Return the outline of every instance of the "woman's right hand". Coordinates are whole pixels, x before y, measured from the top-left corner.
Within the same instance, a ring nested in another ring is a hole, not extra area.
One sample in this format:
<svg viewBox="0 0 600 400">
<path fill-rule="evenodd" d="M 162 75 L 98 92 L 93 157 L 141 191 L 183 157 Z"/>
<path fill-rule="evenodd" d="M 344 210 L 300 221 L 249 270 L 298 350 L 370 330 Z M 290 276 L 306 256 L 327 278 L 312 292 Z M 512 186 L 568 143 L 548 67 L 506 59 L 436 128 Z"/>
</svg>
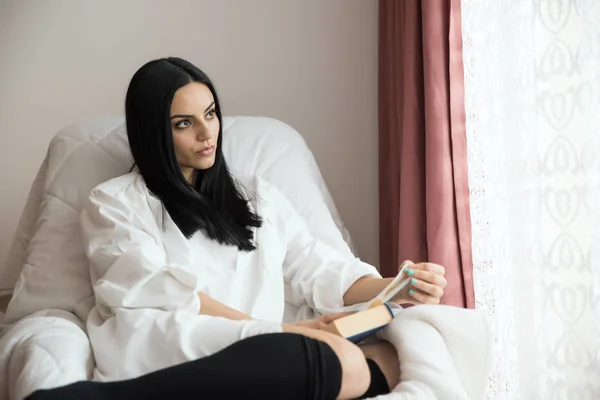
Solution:
<svg viewBox="0 0 600 400">
<path fill-rule="evenodd" d="M 306 320 L 297 321 L 292 323 L 284 324 L 285 325 L 292 325 L 311 329 L 322 330 L 330 323 L 342 317 L 353 314 L 355 312 L 343 312 L 337 313 L 328 314 L 314 318 Z"/>
</svg>

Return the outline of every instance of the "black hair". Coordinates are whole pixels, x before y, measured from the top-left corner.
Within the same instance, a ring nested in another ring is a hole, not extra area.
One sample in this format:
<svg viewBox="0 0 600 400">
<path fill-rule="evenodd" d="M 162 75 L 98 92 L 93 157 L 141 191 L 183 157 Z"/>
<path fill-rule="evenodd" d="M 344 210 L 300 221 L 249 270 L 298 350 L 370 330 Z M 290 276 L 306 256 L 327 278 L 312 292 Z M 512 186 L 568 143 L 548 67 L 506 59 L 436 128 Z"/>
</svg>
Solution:
<svg viewBox="0 0 600 400">
<path fill-rule="evenodd" d="M 249 209 L 249 202 L 230 173 L 222 152 L 222 123 L 220 124 L 214 165 L 208 169 L 195 171 L 193 183 L 188 183 L 180 169 L 175 154 L 170 117 L 170 110 L 175 91 L 193 81 L 206 85 L 213 95 L 217 119 L 222 122 L 222 112 L 215 88 L 206 74 L 192 64 L 179 58 L 163 58 L 148 62 L 135 73 L 128 87 L 125 103 L 126 125 L 129 144 L 134 161 L 151 193 L 160 199 L 164 207 L 180 230 L 188 239 L 200 229 L 210 238 L 222 244 L 237 246 L 239 250 L 250 251 L 256 248 L 251 227 L 261 227 L 261 218 Z"/>
</svg>

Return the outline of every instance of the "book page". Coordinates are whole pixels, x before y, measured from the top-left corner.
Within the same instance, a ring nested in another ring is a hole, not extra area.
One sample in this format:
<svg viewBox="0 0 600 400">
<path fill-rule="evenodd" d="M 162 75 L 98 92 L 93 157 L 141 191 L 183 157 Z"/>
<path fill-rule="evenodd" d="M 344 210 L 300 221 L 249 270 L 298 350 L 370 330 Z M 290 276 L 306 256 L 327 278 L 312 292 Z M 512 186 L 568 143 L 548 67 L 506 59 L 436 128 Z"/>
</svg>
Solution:
<svg viewBox="0 0 600 400">
<path fill-rule="evenodd" d="M 402 266 L 398 274 L 377 296 L 367 303 L 362 306 L 359 310 L 364 310 L 372 308 L 387 302 L 391 300 L 398 292 L 408 285 L 411 279 L 410 277 L 405 276 L 404 271 L 411 263 L 406 263 L 402 265 Z"/>
</svg>

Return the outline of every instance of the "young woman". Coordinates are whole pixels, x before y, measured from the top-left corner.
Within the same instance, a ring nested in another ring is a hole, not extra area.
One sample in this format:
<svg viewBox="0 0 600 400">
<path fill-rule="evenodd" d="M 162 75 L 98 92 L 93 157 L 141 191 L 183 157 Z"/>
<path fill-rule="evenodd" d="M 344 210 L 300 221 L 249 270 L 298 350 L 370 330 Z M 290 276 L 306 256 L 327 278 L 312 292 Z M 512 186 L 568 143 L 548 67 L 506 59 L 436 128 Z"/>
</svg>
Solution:
<svg viewBox="0 0 600 400">
<path fill-rule="evenodd" d="M 242 394 L 247 398 L 310 399 L 356 398 L 388 392 L 400 379 L 396 352 L 387 342 L 360 347 L 319 329 L 342 314 L 331 314 L 375 297 L 391 280 L 381 278 L 375 268 L 358 260 L 349 261 L 313 237 L 286 198 L 266 181 L 256 177 L 232 177 L 222 153 L 221 109 L 215 88 L 204 72 L 178 57 L 151 61 L 135 73 L 126 95 L 126 126 L 136 171 L 101 184 L 92 191 L 81 217 L 83 243 L 88 257 L 97 304 L 88 317 L 87 326 L 96 361 L 95 380 L 113 383 L 82 382 L 56 390 L 35 392 L 34 396 L 93 396 L 149 398 L 227 398 Z M 446 285 L 443 266 L 423 263 L 411 265 L 412 287 L 398 294 L 397 303 L 438 303 Z M 290 324 L 282 324 L 285 299 L 296 304 L 305 303 L 326 316 Z"/>
</svg>

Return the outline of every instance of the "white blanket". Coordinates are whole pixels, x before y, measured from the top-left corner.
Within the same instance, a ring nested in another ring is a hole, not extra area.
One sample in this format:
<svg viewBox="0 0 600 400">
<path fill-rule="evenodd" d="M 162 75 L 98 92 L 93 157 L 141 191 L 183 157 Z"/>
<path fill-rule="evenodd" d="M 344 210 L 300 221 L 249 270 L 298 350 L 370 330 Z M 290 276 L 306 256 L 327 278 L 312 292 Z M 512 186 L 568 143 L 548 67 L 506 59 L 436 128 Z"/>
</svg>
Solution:
<svg viewBox="0 0 600 400">
<path fill-rule="evenodd" d="M 94 363 L 90 343 L 83 329 L 83 323 L 72 314 L 62 310 L 44 310 L 36 313 L 12 325 L 0 339 L 0 400 L 21 400 L 35 390 L 60 386 L 82 380 L 87 380 L 91 375 Z"/>
<path fill-rule="evenodd" d="M 399 385 L 393 389 L 393 393 L 385 396 L 379 396 L 377 400 L 406 400 L 410 399 L 427 400 L 479 400 L 484 398 L 491 361 L 491 351 L 492 341 L 488 323 L 483 313 L 473 310 L 468 310 L 447 306 L 428 306 L 424 305 L 407 309 L 399 314 L 380 336 L 394 345 L 398 351 L 401 373 Z"/>
</svg>

